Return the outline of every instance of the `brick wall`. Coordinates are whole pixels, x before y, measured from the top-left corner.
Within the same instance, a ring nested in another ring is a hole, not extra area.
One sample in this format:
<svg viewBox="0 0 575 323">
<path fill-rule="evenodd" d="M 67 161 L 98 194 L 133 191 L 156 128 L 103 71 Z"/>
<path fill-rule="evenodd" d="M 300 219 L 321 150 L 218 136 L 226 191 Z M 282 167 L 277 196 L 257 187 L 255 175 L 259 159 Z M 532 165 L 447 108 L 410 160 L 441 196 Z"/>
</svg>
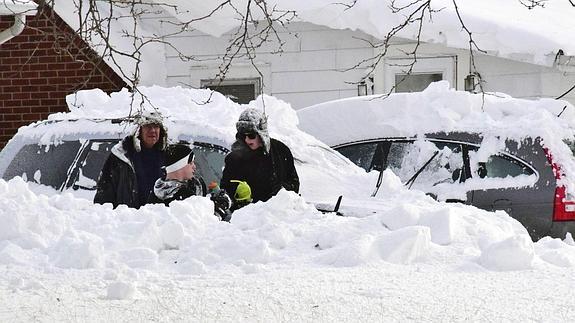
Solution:
<svg viewBox="0 0 575 323">
<path fill-rule="evenodd" d="M 0 46 L 0 149 L 14 135 L 19 127 L 46 118 L 50 113 L 67 111 L 65 96 L 81 89 L 99 88 L 107 92 L 117 91 L 126 86 L 125 82 L 86 45 L 50 8 L 41 8 L 36 16 L 29 16 L 23 33 Z M 13 16 L 0 16 L 0 31 L 9 28 L 13 23 Z"/>
</svg>

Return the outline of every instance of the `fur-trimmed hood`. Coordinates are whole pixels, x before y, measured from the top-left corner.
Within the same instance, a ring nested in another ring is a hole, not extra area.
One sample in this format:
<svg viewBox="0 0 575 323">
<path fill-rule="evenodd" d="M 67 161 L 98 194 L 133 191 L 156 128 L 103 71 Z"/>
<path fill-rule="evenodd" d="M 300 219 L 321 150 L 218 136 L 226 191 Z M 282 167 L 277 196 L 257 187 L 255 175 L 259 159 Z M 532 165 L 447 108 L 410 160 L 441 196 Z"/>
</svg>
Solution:
<svg viewBox="0 0 575 323">
<path fill-rule="evenodd" d="M 158 141 L 154 146 L 154 148 L 164 151 L 166 148 L 168 143 L 167 128 L 163 123 L 163 119 L 162 115 L 158 112 L 152 112 L 144 111 L 143 113 L 139 114 L 134 117 L 134 122 L 138 125 L 132 135 L 133 139 L 133 146 L 136 151 L 139 152 L 141 151 L 141 143 L 140 134 L 142 126 L 152 124 L 156 124 L 160 126 L 160 137 Z"/>
</svg>

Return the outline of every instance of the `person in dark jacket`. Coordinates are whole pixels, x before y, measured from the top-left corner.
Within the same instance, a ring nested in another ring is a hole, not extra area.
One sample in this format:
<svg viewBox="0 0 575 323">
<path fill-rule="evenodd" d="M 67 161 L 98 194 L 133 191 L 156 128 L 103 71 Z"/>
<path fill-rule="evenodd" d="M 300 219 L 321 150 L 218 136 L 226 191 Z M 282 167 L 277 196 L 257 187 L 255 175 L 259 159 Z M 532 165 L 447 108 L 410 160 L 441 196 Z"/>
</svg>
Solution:
<svg viewBox="0 0 575 323">
<path fill-rule="evenodd" d="M 100 204 L 111 203 L 115 209 L 120 203 L 136 209 L 147 203 L 155 181 L 162 176 L 163 152 L 167 144 L 167 132 L 163 124 L 162 116 L 155 112 L 144 112 L 134 118 L 137 127 L 132 135 L 126 137 L 112 148 L 111 154 L 106 161 L 99 176 L 94 202 Z"/>
<path fill-rule="evenodd" d="M 164 168 L 165 176 L 156 180 L 153 191 L 150 197 L 149 203 L 164 203 L 167 207 L 172 201 L 179 200 L 183 200 L 195 195 L 200 196 L 206 195 L 206 186 L 202 179 L 195 176 L 196 168 L 193 150 L 188 144 L 182 143 L 167 146 L 164 156 L 165 164 Z M 211 186 L 210 198 L 214 203 L 214 213 L 221 219 L 226 220 L 229 214 L 228 210 L 231 205 L 231 201 L 224 191 Z"/>
<path fill-rule="evenodd" d="M 276 194 L 283 188 L 290 191 L 299 192 L 299 179 L 292 154 L 289 148 L 279 140 L 270 138 L 267 127 L 267 117 L 258 110 L 249 108 L 242 112 L 236 125 L 237 132 L 235 141 L 230 152 L 225 159 L 225 164 L 220 185 L 229 195 L 235 197 L 232 209 L 236 209 L 246 200 L 254 202 L 261 201 L 266 201 Z M 236 191 L 240 182 L 242 186 L 242 195 L 247 191 L 244 185 L 248 186 L 251 192 L 249 199 L 245 196 L 240 197 Z"/>
</svg>

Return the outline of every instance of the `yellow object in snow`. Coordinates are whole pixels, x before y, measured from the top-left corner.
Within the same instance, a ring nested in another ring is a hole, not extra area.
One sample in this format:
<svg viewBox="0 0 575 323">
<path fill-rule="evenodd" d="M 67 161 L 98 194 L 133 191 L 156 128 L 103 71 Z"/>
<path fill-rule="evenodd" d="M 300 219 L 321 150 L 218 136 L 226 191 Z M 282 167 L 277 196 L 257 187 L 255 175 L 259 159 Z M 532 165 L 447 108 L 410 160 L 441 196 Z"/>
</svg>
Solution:
<svg viewBox="0 0 575 323">
<path fill-rule="evenodd" d="M 238 183 L 235 194 L 234 193 L 234 198 L 236 201 L 245 202 L 251 202 L 252 198 L 251 193 L 251 189 L 248 183 L 244 181 L 235 180 L 231 180 L 231 182 Z"/>
</svg>

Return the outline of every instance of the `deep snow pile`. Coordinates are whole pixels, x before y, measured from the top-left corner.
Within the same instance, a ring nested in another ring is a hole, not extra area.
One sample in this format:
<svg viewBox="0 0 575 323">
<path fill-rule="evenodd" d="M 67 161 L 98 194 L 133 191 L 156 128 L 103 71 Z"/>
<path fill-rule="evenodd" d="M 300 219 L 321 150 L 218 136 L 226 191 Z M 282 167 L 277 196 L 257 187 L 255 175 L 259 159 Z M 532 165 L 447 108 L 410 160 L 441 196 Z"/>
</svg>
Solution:
<svg viewBox="0 0 575 323">
<path fill-rule="evenodd" d="M 39 187 L 31 188 L 19 178 L 0 184 L 0 195 L 2 226 L 0 233 L 2 261 L 6 264 L 31 266 L 84 269 L 91 268 L 117 270 L 124 267 L 140 269 L 198 274 L 231 266 L 247 272 L 264 270 L 278 266 L 357 266 L 382 261 L 403 264 L 426 262 L 461 266 L 467 263 L 479 264 L 493 270 L 523 269 L 532 268 L 543 261 L 566 266 L 575 266 L 571 248 L 572 239 L 554 242 L 552 247 L 568 250 L 560 255 L 551 254 L 542 242 L 536 250 L 522 226 L 503 212 L 490 213 L 466 206 L 438 203 L 419 192 L 406 190 L 394 174 L 387 171 L 377 198 L 368 198 L 376 174 L 367 174 L 315 139 L 299 130 L 297 115 L 287 103 L 265 95 L 249 105 L 265 110 L 269 117 L 271 135 L 280 139 L 292 148 L 302 182 L 302 197 L 290 192 L 283 192 L 268 202 L 252 205 L 236 212 L 230 224 L 218 222 L 212 214 L 212 205 L 208 198 L 196 197 L 169 206 L 151 205 L 138 210 L 97 205 L 68 193 L 56 194 Z M 197 123 L 198 134 L 212 134 L 231 144 L 234 138 L 234 124 L 239 114 L 246 106 L 236 104 L 218 94 L 205 90 L 151 87 L 141 89 L 146 96 L 144 107 L 157 109 L 167 117 L 170 137 L 178 136 L 178 129 L 170 126 L 169 120 L 184 119 Z M 141 104 L 133 100 L 127 91 L 107 95 L 98 90 L 84 91 L 68 98 L 71 112 L 52 115 L 50 119 L 72 119 L 84 117 L 124 117 Z M 350 217 L 339 217 L 318 212 L 308 201 L 334 201 L 338 194 L 344 195 Z M 78 129 L 66 128 L 50 135 L 54 139 Z M 34 126 L 21 128 L 21 134 L 35 135 Z M 437 96 L 454 94 L 446 89 L 428 92 Z"/>
<path fill-rule="evenodd" d="M 235 212 L 230 223 L 220 222 L 212 215 L 213 205 L 207 197 L 195 197 L 165 205 L 147 205 L 138 210 L 107 205 L 94 205 L 90 199 L 25 182 L 19 177 L 0 183 L 0 298 L 6 311 L 0 313 L 0 319 L 8 321 L 27 321 L 39 317 L 60 321 L 71 317 L 97 321 L 120 317 L 125 321 L 142 320 L 258 321 L 333 320 L 344 317 L 352 321 L 382 319 L 401 320 L 406 318 L 461 319 L 496 313 L 503 318 L 560 318 L 570 314 L 549 305 L 553 293 L 565 290 L 575 266 L 575 243 L 570 235 L 565 240 L 545 238 L 534 244 L 520 224 L 503 212 L 488 212 L 464 205 L 440 203 L 417 191 L 406 190 L 396 175 L 386 170 L 377 198 L 367 198 L 377 176 L 366 173 L 297 128 L 298 118 L 289 105 L 274 98 L 264 96 L 249 106 L 264 108 L 269 115 L 271 135 L 287 142 L 300 162 L 296 165 L 302 181 L 302 196 L 284 190 L 267 202 L 250 205 Z M 206 130 L 228 143 L 233 139 L 235 118 L 247 106 L 238 105 L 214 93 L 209 104 L 201 103 L 210 93 L 202 90 L 166 89 L 156 87 L 143 89 L 152 104 L 170 118 L 197 120 L 199 134 Z M 131 102 L 127 91 L 106 96 L 100 91 L 86 91 L 68 99 L 78 104 L 71 113 L 54 115 L 51 119 L 77 118 L 81 116 L 125 117 Z M 512 290 L 499 286 L 514 283 L 530 286 L 529 303 L 541 295 L 541 303 L 520 316 L 500 300 L 513 299 Z M 310 201 L 333 202 L 338 194 L 343 194 L 346 217 L 318 212 Z M 436 310 L 444 301 L 459 303 L 447 312 Z M 78 129 L 71 128 L 48 134 L 53 140 Z M 533 292 L 532 283 L 547 279 L 544 290 Z M 20 130 L 22 135 L 38 136 L 33 125 Z M 170 128 L 172 136 L 178 128 Z"/>
</svg>

